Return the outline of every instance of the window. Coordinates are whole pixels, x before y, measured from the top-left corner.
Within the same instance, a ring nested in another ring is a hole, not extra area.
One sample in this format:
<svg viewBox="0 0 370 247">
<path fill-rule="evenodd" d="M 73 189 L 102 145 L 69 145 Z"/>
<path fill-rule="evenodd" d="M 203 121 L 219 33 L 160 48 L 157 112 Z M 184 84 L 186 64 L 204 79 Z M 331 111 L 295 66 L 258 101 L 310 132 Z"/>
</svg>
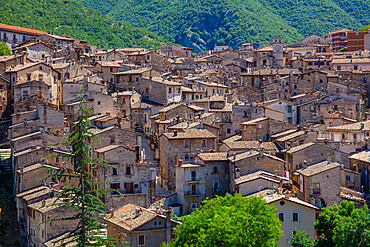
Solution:
<svg viewBox="0 0 370 247">
<path fill-rule="evenodd" d="M 219 167 L 215 166 L 213 168 L 213 173 L 218 173 L 218 168 Z"/>
<path fill-rule="evenodd" d="M 201 140 L 201 147 L 206 147 L 206 140 Z"/>
<path fill-rule="evenodd" d="M 172 88 L 170 86 L 169 90 L 169 93 L 172 93 Z"/>
<path fill-rule="evenodd" d="M 145 236 L 143 235 L 139 235 L 138 238 L 138 245 L 141 246 L 145 245 Z"/>
<path fill-rule="evenodd" d="M 288 117 L 288 123 L 292 123 L 292 118 L 290 117 Z"/>
<path fill-rule="evenodd" d="M 337 66 L 337 70 L 341 70 L 341 66 Z"/>
<path fill-rule="evenodd" d="M 135 80 L 137 82 L 139 82 L 139 77 L 136 77 Z"/>
<path fill-rule="evenodd" d="M 350 175 L 346 175 L 346 181 L 350 181 L 351 179 Z"/>
<path fill-rule="evenodd" d="M 112 175 L 118 175 L 117 170 L 116 166 L 115 168 L 114 166 L 112 169 Z"/>
<path fill-rule="evenodd" d="M 196 180 L 196 171 L 191 171 L 191 180 L 194 181 Z"/>
<path fill-rule="evenodd" d="M 298 222 L 299 220 L 299 213 L 297 212 L 293 212 L 292 215 L 292 221 L 294 222 Z"/>
<path fill-rule="evenodd" d="M 189 158 L 189 154 L 185 153 L 187 154 L 184 154 L 184 158 L 185 160 L 189 160 L 190 156 Z"/>
<path fill-rule="evenodd" d="M 285 221 L 285 217 L 284 213 L 279 213 L 278 216 L 280 221 L 283 222 Z"/>
<path fill-rule="evenodd" d="M 292 111 L 292 106 L 290 105 L 288 105 L 288 110 L 287 108 L 288 113 L 291 113 Z"/>
<path fill-rule="evenodd" d="M 354 70 L 358 70 L 358 66 L 356 64 L 354 67 Z"/>
<path fill-rule="evenodd" d="M 125 189 L 127 194 L 132 194 L 134 193 L 133 184 L 134 183 L 124 183 L 124 189 Z"/>
<path fill-rule="evenodd" d="M 185 140 L 184 143 L 184 147 L 189 147 L 189 140 Z"/>
<path fill-rule="evenodd" d="M 191 210 L 194 211 L 197 207 L 197 203 L 192 203 L 191 206 Z"/>
<path fill-rule="evenodd" d="M 320 194 L 320 184 L 318 183 L 314 183 L 313 186 L 313 194 Z"/>
<path fill-rule="evenodd" d="M 58 164 L 60 163 L 60 158 L 61 157 L 57 156 L 55 158 L 55 163 Z"/>
<path fill-rule="evenodd" d="M 230 134 L 231 133 L 231 129 L 227 129 L 227 134 Z"/>
<path fill-rule="evenodd" d="M 132 82 L 132 78 L 131 74 L 128 78 L 128 81 L 131 82 Z"/>
<path fill-rule="evenodd" d="M 101 105 L 101 103 L 102 102 L 98 101 L 98 105 Z"/>
<path fill-rule="evenodd" d="M 214 182 L 214 191 L 216 194 L 219 190 L 219 183 L 218 182 Z"/>
<path fill-rule="evenodd" d="M 126 167 L 126 175 L 132 175 L 131 171 L 131 167 Z"/>
<path fill-rule="evenodd" d="M 262 129 L 263 127 L 263 125 L 262 124 L 258 124 L 258 129 Z"/>
<path fill-rule="evenodd" d="M 110 186 L 111 189 L 115 190 L 119 190 L 120 188 L 120 183 L 111 183 Z M 112 191 L 112 194 L 118 194 L 118 192 L 116 191 Z"/>
</svg>

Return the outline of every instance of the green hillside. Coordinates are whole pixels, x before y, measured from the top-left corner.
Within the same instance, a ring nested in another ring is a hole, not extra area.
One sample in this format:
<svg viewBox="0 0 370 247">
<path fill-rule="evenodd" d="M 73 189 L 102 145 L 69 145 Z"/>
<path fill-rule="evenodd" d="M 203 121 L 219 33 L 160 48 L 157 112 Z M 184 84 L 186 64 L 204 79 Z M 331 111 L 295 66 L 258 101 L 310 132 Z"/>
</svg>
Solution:
<svg viewBox="0 0 370 247">
<path fill-rule="evenodd" d="M 370 23 L 370 0 L 364 0 L 170 0 L 79 0 L 86 6 L 94 8 L 111 17 L 137 27 L 145 28 L 173 42 L 188 46 L 198 47 L 202 49 L 212 49 L 216 44 L 236 47 L 245 42 L 250 42 L 256 45 L 270 43 L 273 36 L 283 36 L 287 43 L 299 41 L 305 37 L 312 34 L 322 35 L 330 31 L 341 28 L 350 28 L 357 29 L 362 26 Z"/>
<path fill-rule="evenodd" d="M 2 0 L 0 11 L 0 23 L 12 25 L 17 25 L 25 27 L 33 27 L 40 30 L 60 35 L 65 34 L 71 36 L 76 35 L 76 38 L 86 40 L 91 43 L 105 48 L 118 47 L 139 47 L 154 48 L 160 46 L 159 38 L 155 35 L 137 27 L 133 27 L 125 23 L 120 22 L 104 16 L 98 11 L 92 9 L 88 9 L 80 3 L 70 0 Z"/>
</svg>

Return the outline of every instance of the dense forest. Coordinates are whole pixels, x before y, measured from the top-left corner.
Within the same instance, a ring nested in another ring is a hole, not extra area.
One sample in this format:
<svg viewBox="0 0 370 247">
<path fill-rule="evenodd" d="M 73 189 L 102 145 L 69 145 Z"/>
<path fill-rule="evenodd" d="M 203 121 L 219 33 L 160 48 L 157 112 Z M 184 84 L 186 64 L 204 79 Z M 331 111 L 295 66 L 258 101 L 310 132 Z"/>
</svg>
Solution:
<svg viewBox="0 0 370 247">
<path fill-rule="evenodd" d="M 299 41 L 305 37 L 312 34 L 322 35 L 330 31 L 341 28 L 357 29 L 362 26 L 370 23 L 370 1 L 366 0 L 170 0 L 78 0 L 86 6 L 99 10 L 106 15 L 136 27 L 145 28 L 173 42 L 202 49 L 212 49 L 216 44 L 237 47 L 246 42 L 252 42 L 255 46 L 263 44 L 270 43 L 272 36 L 283 36 L 287 43 Z"/>
<path fill-rule="evenodd" d="M 143 29 L 124 23 L 102 15 L 99 11 L 86 8 L 82 4 L 72 0 L 2 0 L 0 11 L 0 23 L 12 25 L 18 25 L 29 28 L 33 27 L 40 30 L 60 35 L 65 34 L 71 36 L 76 35 L 76 38 L 86 40 L 91 43 L 98 45 L 104 48 L 119 47 L 137 47 L 156 48 L 161 45 L 160 40 L 157 35 L 148 32 Z"/>
</svg>

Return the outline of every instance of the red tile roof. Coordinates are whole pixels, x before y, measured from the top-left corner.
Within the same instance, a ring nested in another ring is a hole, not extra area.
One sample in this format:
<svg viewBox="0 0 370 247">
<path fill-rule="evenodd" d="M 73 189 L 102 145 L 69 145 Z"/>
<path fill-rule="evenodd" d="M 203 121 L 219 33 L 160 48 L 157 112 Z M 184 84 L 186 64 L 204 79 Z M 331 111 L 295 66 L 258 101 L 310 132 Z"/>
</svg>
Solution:
<svg viewBox="0 0 370 247">
<path fill-rule="evenodd" d="M 42 31 L 33 29 L 25 28 L 17 26 L 14 26 L 3 24 L 0 23 L 0 29 L 4 29 L 17 32 L 23 32 L 32 34 L 36 34 L 40 35 L 47 34 L 47 33 Z"/>
</svg>

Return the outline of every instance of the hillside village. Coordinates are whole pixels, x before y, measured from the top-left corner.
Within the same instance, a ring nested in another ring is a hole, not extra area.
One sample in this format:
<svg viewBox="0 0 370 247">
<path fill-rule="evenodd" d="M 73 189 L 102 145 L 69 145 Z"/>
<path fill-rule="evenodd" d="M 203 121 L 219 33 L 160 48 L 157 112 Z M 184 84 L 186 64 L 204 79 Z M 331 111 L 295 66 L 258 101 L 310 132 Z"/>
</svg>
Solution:
<svg viewBox="0 0 370 247">
<path fill-rule="evenodd" d="M 75 223 L 40 223 L 45 219 L 58 218 L 72 213 L 65 207 L 47 207 L 53 203 L 53 195 L 64 188 L 67 182 L 49 179 L 40 184 L 39 180 L 48 175 L 44 168 L 61 169 L 73 169 L 73 164 L 58 157 L 50 158 L 52 154 L 72 152 L 69 146 L 47 147 L 63 141 L 77 119 L 81 88 L 83 88 L 83 105 L 95 113 L 88 118 L 95 127 L 89 130 L 101 139 L 101 144 L 92 140 L 91 156 L 105 160 L 114 167 L 90 167 L 93 181 L 108 181 L 100 186 L 117 190 L 102 198 L 109 213 L 104 221 L 108 229 L 106 236 L 125 232 L 129 246 L 160 246 L 164 242 L 170 242 L 173 229 L 182 220 L 173 220 L 200 208 L 203 199 L 239 193 L 244 197 L 259 196 L 278 209 L 277 213 L 284 235 L 278 242 L 278 246 L 289 246 L 288 241 L 297 229 L 315 235 L 314 222 L 323 207 L 338 204 L 343 200 L 352 201 L 358 208 L 369 202 L 370 186 L 370 120 L 369 116 L 370 72 L 370 31 L 336 30 L 321 37 L 312 35 L 297 43 L 286 45 L 283 37 L 273 37 L 270 45 L 255 47 L 248 43 L 237 49 L 217 45 L 213 50 L 194 54 L 192 48 L 164 44 L 157 50 L 138 48 L 101 49 L 75 37 L 59 36 L 38 30 L 0 24 L 0 40 L 10 47 L 13 55 L 0 57 L 0 128 L 2 171 L 12 178 L 22 246 L 52 246 L 53 241 L 74 227 Z"/>
</svg>

